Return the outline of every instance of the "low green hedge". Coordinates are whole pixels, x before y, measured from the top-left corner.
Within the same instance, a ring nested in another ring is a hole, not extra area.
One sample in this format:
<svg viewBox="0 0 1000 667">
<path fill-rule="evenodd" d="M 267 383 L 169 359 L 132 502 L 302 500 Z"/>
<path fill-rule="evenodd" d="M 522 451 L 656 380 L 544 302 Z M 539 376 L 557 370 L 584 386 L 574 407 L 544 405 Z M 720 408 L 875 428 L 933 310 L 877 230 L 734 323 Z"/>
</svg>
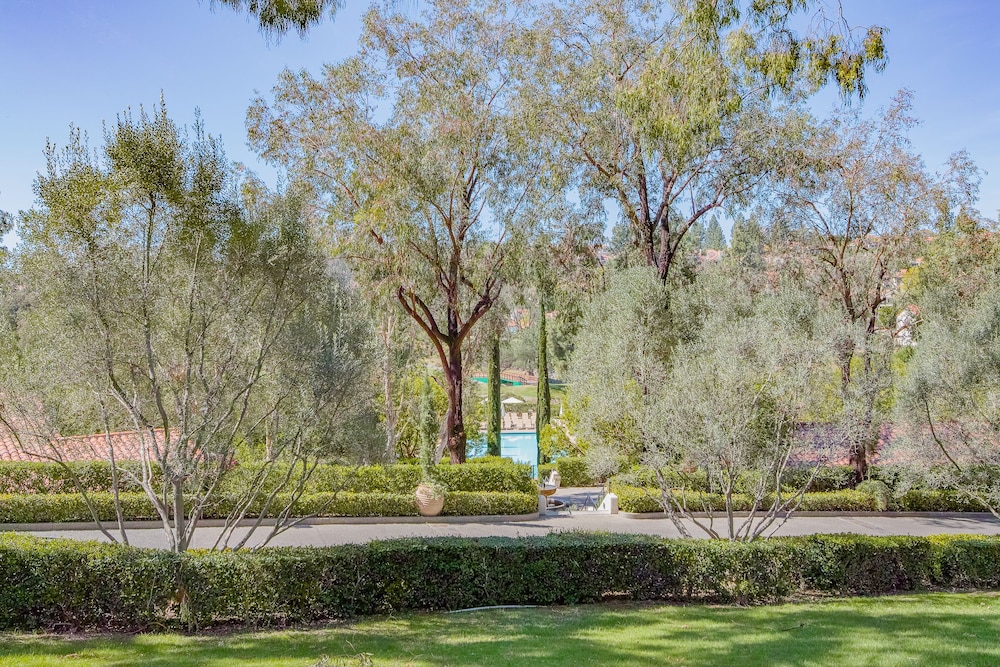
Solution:
<svg viewBox="0 0 1000 667">
<path fill-rule="evenodd" d="M 111 465 L 106 461 L 76 462 L 68 462 L 65 467 L 53 462 L 22 462 L 0 461 L 0 495 L 15 494 L 74 493 L 78 490 L 73 478 L 75 474 L 86 491 L 111 491 L 112 487 Z M 138 485 L 129 482 L 127 476 L 120 476 L 119 487 L 121 491 L 142 491 Z M 119 467 L 129 470 L 138 471 L 138 464 L 134 462 L 123 462 Z"/>
<path fill-rule="evenodd" d="M 796 511 L 900 511 L 923 512 L 984 512 L 985 508 L 971 497 L 955 491 L 933 490 L 911 490 L 899 496 L 887 497 L 873 484 L 869 482 L 857 490 L 845 490 L 825 492 L 809 492 L 804 495 Z M 638 513 L 663 512 L 659 488 L 626 486 L 618 484 L 611 488 L 619 496 L 619 507 L 622 511 Z M 713 511 L 724 511 L 724 496 L 694 491 L 686 494 L 688 508 L 692 511 L 703 511 L 706 506 Z M 751 500 L 748 496 L 736 495 L 733 500 L 737 511 L 748 510 Z M 681 493 L 674 490 L 674 495 L 680 499 Z"/>
<path fill-rule="evenodd" d="M 569 604 L 619 599 L 756 604 L 780 601 L 798 593 L 868 595 L 934 588 L 994 588 L 1000 585 L 1000 538 L 963 536 L 883 537 L 828 535 L 775 539 L 748 543 L 663 539 L 646 536 L 572 533 L 528 538 L 452 538 L 410 539 L 320 548 L 271 548 L 248 552 L 180 553 L 0 533 L 0 629 L 80 628 L 128 631 L 234 623 L 264 626 L 412 610 L 441 610 L 505 604 Z"/>
<path fill-rule="evenodd" d="M 558 470 L 561 478 L 561 486 L 568 487 L 595 486 L 601 484 L 600 480 L 596 479 L 588 472 L 586 457 L 572 457 L 568 456 L 556 459 L 551 464 L 542 464 L 538 466 L 539 478 L 544 479 L 548 477 L 552 470 Z"/>
<path fill-rule="evenodd" d="M 292 516 L 315 516 L 388 517 L 418 515 L 413 494 L 384 493 L 323 492 L 304 495 L 293 505 Z M 0 523 L 82 522 L 92 520 L 92 516 L 81 494 L 28 494 L 0 496 Z M 529 514 L 537 511 L 537 494 L 501 492 L 474 492 L 448 491 L 442 514 L 464 516 Z M 125 493 L 120 495 L 124 520 L 156 520 L 159 516 L 145 494 Z M 94 493 L 89 496 L 101 521 L 114 521 L 116 517 L 113 495 L 107 493 Z M 234 502 L 231 498 L 222 498 L 203 514 L 205 519 L 224 518 L 233 510 Z M 266 515 L 271 516 L 288 502 L 288 498 L 279 496 Z M 258 515 L 262 506 L 259 502 L 250 513 L 250 517 Z"/>
<path fill-rule="evenodd" d="M 839 491 L 808 493 L 804 494 L 796 511 L 877 511 L 879 507 L 877 498 L 869 494 L 848 490 Z M 639 513 L 662 512 L 663 508 L 661 504 L 662 496 L 659 489 L 647 487 L 632 487 L 617 485 L 612 488 L 618 497 L 620 511 Z M 675 491 L 674 496 L 680 500 L 684 498 L 688 509 L 693 512 L 707 511 L 706 509 L 716 512 L 725 510 L 725 498 L 720 494 L 711 494 L 695 491 L 686 493 L 683 497 L 679 491 Z M 738 494 L 733 497 L 735 511 L 748 511 L 752 503 L 752 497 Z M 770 503 L 770 499 L 766 498 L 764 503 Z"/>
<path fill-rule="evenodd" d="M 72 475 L 77 474 L 84 489 L 90 492 L 108 492 L 112 490 L 111 467 L 107 461 L 69 463 L 69 469 L 55 463 L 0 462 L 0 494 L 60 494 L 78 492 Z M 318 465 L 306 484 L 308 493 L 344 491 L 356 492 L 411 493 L 421 479 L 421 469 L 419 465 L 398 464 L 387 466 L 354 466 Z M 531 476 L 530 466 L 495 457 L 485 462 L 457 465 L 443 464 L 435 467 L 432 475 L 451 491 L 480 492 L 536 493 L 536 486 Z M 230 493 L 237 493 L 248 486 L 261 470 L 259 463 L 235 466 L 226 476 L 223 488 Z M 279 463 L 269 471 L 264 488 L 274 488 L 284 477 L 288 467 Z M 122 492 L 142 492 L 141 488 L 128 480 L 127 476 L 121 476 L 119 483 Z M 125 462 L 122 466 L 127 469 L 137 469 L 135 463 Z"/>
</svg>

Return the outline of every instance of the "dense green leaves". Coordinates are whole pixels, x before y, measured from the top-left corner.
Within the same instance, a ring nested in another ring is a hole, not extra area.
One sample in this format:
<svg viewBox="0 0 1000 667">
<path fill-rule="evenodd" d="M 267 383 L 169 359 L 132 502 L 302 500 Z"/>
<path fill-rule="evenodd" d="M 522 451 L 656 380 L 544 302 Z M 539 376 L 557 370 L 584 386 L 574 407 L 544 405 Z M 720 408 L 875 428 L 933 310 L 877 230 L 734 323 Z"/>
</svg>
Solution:
<svg viewBox="0 0 1000 667">
<path fill-rule="evenodd" d="M 44 540 L 7 534 L 0 536 L 0 576 L 9 584 L 0 589 L 0 627 L 22 629 L 59 627 L 136 630 L 177 626 L 195 628 L 218 624 L 273 625 L 413 610 L 457 609 L 500 604 L 570 604 L 619 599 L 756 604 L 780 601 L 800 592 L 848 595 L 874 595 L 930 588 L 994 588 L 1000 580 L 1000 541 L 990 537 L 942 536 L 929 538 L 825 535 L 743 543 L 671 540 L 629 535 L 563 534 L 538 538 L 410 539 L 322 548 L 276 548 L 247 553 L 173 553 L 65 540 Z"/>
</svg>

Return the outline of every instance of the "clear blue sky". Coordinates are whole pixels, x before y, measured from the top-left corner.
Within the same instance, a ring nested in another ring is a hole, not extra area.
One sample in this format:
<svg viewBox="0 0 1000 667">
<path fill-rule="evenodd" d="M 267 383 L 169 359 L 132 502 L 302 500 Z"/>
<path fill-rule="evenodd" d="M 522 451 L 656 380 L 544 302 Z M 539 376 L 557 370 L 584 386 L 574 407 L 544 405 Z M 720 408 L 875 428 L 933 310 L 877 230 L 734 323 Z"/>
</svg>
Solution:
<svg viewBox="0 0 1000 667">
<path fill-rule="evenodd" d="M 0 209 L 15 212 L 33 205 L 32 182 L 44 165 L 43 149 L 47 138 L 63 144 L 71 122 L 89 132 L 93 144 L 100 144 L 103 121 L 112 121 L 123 108 L 154 105 L 163 91 L 171 117 L 183 124 L 191 124 L 196 106 L 200 108 L 208 131 L 222 137 L 229 157 L 247 163 L 272 182 L 274 173 L 260 166 L 245 144 L 245 110 L 257 91 L 267 94 L 283 67 L 317 70 L 323 62 L 339 60 L 356 50 L 361 15 L 369 3 L 350 0 L 334 21 L 316 27 L 305 41 L 292 34 L 269 46 L 247 18 L 224 8 L 211 9 L 209 0 L 0 0 Z M 911 134 L 915 146 L 932 170 L 938 169 L 950 153 L 964 147 L 988 174 L 984 177 L 980 209 L 993 218 L 1000 204 L 1000 2 L 994 0 L 843 0 L 845 16 L 855 25 L 877 23 L 888 27 L 889 66 L 883 74 L 870 76 L 866 113 L 886 104 L 900 86 L 915 91 L 916 114 L 924 123 Z M 836 96 L 830 93 L 816 102 L 819 108 L 829 108 Z M 400 2 L 403 11 L 416 12 L 420 2 Z"/>
</svg>

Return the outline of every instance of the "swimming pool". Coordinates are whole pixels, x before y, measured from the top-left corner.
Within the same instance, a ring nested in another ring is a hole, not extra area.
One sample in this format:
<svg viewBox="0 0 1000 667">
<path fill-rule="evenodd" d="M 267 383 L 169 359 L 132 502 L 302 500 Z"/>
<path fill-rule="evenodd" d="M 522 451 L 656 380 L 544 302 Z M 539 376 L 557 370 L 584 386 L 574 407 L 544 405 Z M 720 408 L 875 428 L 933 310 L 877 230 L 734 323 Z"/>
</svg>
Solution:
<svg viewBox="0 0 1000 667">
<path fill-rule="evenodd" d="M 537 465 L 537 434 L 533 431 L 502 431 L 501 436 L 501 455 L 510 458 L 516 462 L 527 463 L 535 469 Z"/>
</svg>

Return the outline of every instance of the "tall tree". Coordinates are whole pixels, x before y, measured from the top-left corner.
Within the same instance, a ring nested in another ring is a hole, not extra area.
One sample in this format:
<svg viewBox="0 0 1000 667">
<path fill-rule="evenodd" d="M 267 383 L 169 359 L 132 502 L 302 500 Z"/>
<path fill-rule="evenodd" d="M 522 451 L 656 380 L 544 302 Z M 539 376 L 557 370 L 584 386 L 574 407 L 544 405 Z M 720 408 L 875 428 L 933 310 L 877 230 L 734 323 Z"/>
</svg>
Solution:
<svg viewBox="0 0 1000 667">
<path fill-rule="evenodd" d="M 926 173 L 923 163 L 910 147 L 908 131 L 917 122 L 911 115 L 910 94 L 901 92 L 880 119 L 864 120 L 857 111 L 844 111 L 816 129 L 802 152 L 802 161 L 793 166 L 780 190 L 781 214 L 791 222 L 797 243 L 791 246 L 788 259 L 801 265 L 800 275 L 840 313 L 840 325 L 831 342 L 836 352 L 839 375 L 842 426 L 850 440 L 850 460 L 859 481 L 866 476 L 870 458 L 879 439 L 892 380 L 891 359 L 895 321 L 886 311 L 898 286 L 898 274 L 920 255 L 913 245 L 920 241 L 917 231 L 931 226 L 940 207 L 951 208 L 949 189 Z M 955 162 L 956 170 L 947 180 L 967 180 L 969 166 Z"/>
<path fill-rule="evenodd" d="M 847 22 L 816 20 L 804 33 L 793 30 L 801 9 L 822 12 L 821 2 L 757 2 L 689 0 L 671 3 L 650 3 L 639 0 L 577 0 L 552 6 L 537 25 L 545 46 L 539 53 L 534 97 L 544 110 L 544 122 L 538 124 L 562 151 L 561 160 L 576 171 L 581 188 L 596 201 L 611 199 L 619 206 L 632 240 L 647 265 L 665 281 L 678 258 L 683 258 L 682 240 L 704 215 L 728 203 L 743 203 L 775 168 L 779 157 L 798 145 L 794 119 L 775 118 L 791 113 L 775 106 L 784 91 L 809 92 L 832 80 L 845 95 L 863 95 L 865 68 L 885 66 L 881 27 L 837 32 Z"/>
<path fill-rule="evenodd" d="M 728 246 L 725 235 L 719 222 L 717 216 L 714 215 L 710 218 L 704 234 L 704 247 L 709 249 L 720 250 L 724 250 Z"/>
<path fill-rule="evenodd" d="M 344 5 L 344 0 L 211 0 L 211 5 L 220 4 L 241 12 L 245 12 L 258 22 L 261 32 L 269 37 L 277 39 L 292 29 L 296 30 L 300 36 L 304 36 L 312 26 L 321 22 L 326 15 L 332 16 Z"/>
<path fill-rule="evenodd" d="M 449 402 L 443 437 L 453 463 L 466 460 L 466 433 L 463 415 L 464 347 L 474 327 L 497 302 L 508 272 L 517 267 L 507 259 L 520 240 L 539 183 L 545 180 L 537 158 L 524 138 L 516 81 L 525 46 L 517 10 L 502 2 L 476 3 L 463 0 L 441 0 L 428 4 L 420 20 L 373 10 L 365 18 L 360 55 L 325 69 L 321 80 L 305 72 L 282 74 L 272 106 L 259 99 L 249 112 L 250 138 L 265 158 L 288 168 L 294 178 L 311 183 L 327 212 L 328 232 L 338 250 L 352 262 L 357 280 L 391 289 L 401 307 L 422 330 L 440 359 Z"/>
<path fill-rule="evenodd" d="M 542 431 L 548 426 L 551 420 L 551 396 L 549 383 L 548 346 L 545 300 L 543 295 L 539 300 L 539 328 L 537 361 L 538 371 L 536 427 L 536 439 L 541 442 Z M 543 462 L 539 456 L 539 463 Z"/>
<path fill-rule="evenodd" d="M 501 456 L 502 406 L 501 400 L 500 339 L 499 335 L 494 338 L 490 353 L 488 376 L 488 397 L 487 454 L 491 456 Z"/>
</svg>

